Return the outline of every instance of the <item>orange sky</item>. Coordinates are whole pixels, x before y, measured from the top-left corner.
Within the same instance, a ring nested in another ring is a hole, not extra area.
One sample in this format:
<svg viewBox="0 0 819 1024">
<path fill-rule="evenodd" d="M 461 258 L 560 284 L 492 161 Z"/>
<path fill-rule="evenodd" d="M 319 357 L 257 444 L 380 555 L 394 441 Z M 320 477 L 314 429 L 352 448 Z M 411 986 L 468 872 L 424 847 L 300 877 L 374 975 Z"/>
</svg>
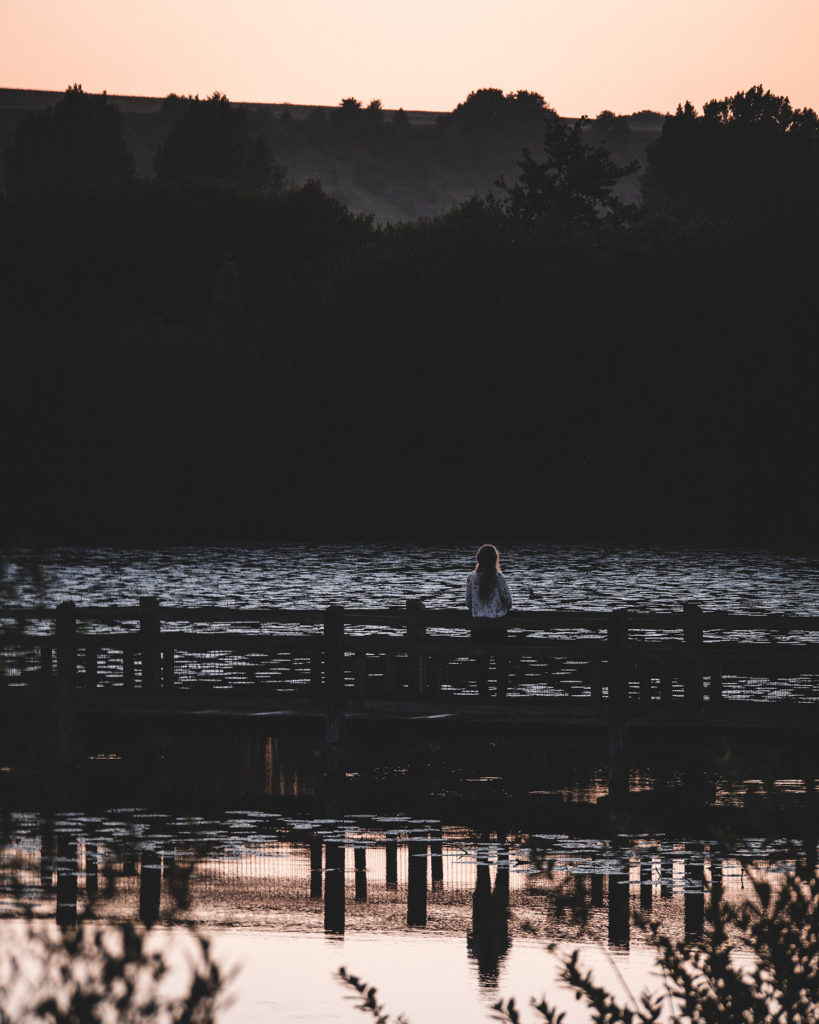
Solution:
<svg viewBox="0 0 819 1024">
<path fill-rule="evenodd" d="M 449 110 L 474 89 L 488 86 L 539 91 L 564 116 L 593 115 L 606 107 L 622 114 L 642 109 L 669 110 L 687 98 L 698 105 L 759 83 L 799 105 L 819 108 L 819 0 L 568 0 L 401 0 L 231 0 L 42 0 L 4 0 L 0 37 L 0 86 L 60 90 L 77 81 L 88 91 L 155 96 L 222 91 L 234 100 L 334 105 L 343 97 L 380 98 L 387 108 Z"/>
</svg>

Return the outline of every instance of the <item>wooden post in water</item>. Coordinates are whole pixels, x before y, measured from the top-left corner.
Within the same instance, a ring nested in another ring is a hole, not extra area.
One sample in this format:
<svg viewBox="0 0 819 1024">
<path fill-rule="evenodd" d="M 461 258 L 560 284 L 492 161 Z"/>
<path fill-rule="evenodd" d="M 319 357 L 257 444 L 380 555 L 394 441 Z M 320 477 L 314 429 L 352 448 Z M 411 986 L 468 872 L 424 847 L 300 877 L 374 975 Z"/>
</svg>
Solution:
<svg viewBox="0 0 819 1024">
<path fill-rule="evenodd" d="M 325 846 L 326 856 L 324 923 L 325 931 L 332 934 L 343 934 L 345 930 L 345 848 L 341 843 L 328 841 Z"/>
<path fill-rule="evenodd" d="M 85 888 L 86 898 L 93 899 L 96 895 L 98 891 L 98 875 L 99 869 L 98 848 L 97 843 L 85 842 Z"/>
<path fill-rule="evenodd" d="M 354 850 L 355 890 L 355 898 L 357 902 L 366 902 L 367 898 L 367 880 L 366 857 L 366 848 L 362 846 L 357 846 Z"/>
<path fill-rule="evenodd" d="M 710 873 L 711 879 L 710 892 L 711 906 L 715 907 L 719 906 L 723 898 L 723 859 L 719 850 L 712 848 L 710 851 Z"/>
<path fill-rule="evenodd" d="M 660 888 L 660 896 L 664 899 L 670 899 L 673 895 L 673 869 L 674 859 L 669 855 L 665 855 L 661 854 L 660 861 L 660 877 L 661 881 Z"/>
<path fill-rule="evenodd" d="M 590 884 L 591 890 L 590 897 L 591 907 L 600 908 L 604 906 L 604 874 L 598 869 L 594 869 L 590 877 Z M 595 856 L 593 857 L 593 869 L 594 865 Z"/>
<path fill-rule="evenodd" d="M 694 938 L 699 938 L 703 935 L 704 915 L 704 868 L 702 852 L 695 844 L 686 844 L 686 856 L 684 861 L 686 882 L 684 896 L 684 927 L 685 935 Z"/>
<path fill-rule="evenodd" d="M 703 637 L 702 610 L 696 603 L 683 603 L 683 628 L 684 642 L 687 649 L 687 656 L 684 668 L 684 691 L 686 703 L 702 705 L 704 697 L 702 651 Z"/>
<path fill-rule="evenodd" d="M 408 843 L 408 885 L 407 922 L 408 926 L 426 927 L 427 922 L 427 866 L 428 846 L 426 838 L 412 837 Z"/>
<path fill-rule="evenodd" d="M 653 859 L 651 851 L 644 851 L 640 859 L 640 909 L 650 913 L 652 908 L 653 900 Z"/>
<path fill-rule="evenodd" d="M 385 838 L 386 874 L 386 889 L 397 889 L 397 834 L 394 832 L 387 832 Z"/>
<path fill-rule="evenodd" d="M 56 903 L 56 919 L 58 926 L 74 926 L 77 920 L 78 874 L 77 837 L 61 830 L 57 839 L 57 880 Z"/>
<path fill-rule="evenodd" d="M 430 856 L 431 880 L 433 888 L 441 888 L 443 881 L 443 851 L 442 834 L 440 828 L 430 830 Z"/>
<path fill-rule="evenodd" d="M 161 663 L 159 602 L 156 597 L 143 597 L 139 599 L 140 611 L 140 641 L 142 660 L 142 685 L 144 689 L 152 691 L 159 690 L 161 682 Z"/>
<path fill-rule="evenodd" d="M 310 847 L 310 895 L 311 899 L 321 899 L 323 891 L 323 840 L 319 837 L 315 837 L 311 840 Z"/>
<path fill-rule="evenodd" d="M 344 668 L 344 628 L 343 607 L 339 605 L 331 605 L 325 610 L 324 617 L 325 673 L 325 697 L 326 701 L 325 742 L 331 765 L 335 765 L 339 748 L 344 741 L 345 727 L 344 707 L 345 703 Z"/>
<path fill-rule="evenodd" d="M 425 625 L 417 618 L 423 614 L 424 608 L 423 600 L 409 598 L 405 604 L 410 618 L 407 629 L 409 672 L 409 691 L 412 696 L 420 697 L 426 692 L 427 686 L 426 659 L 422 649 L 426 633 Z"/>
<path fill-rule="evenodd" d="M 159 854 L 152 850 L 143 850 L 141 857 L 140 883 L 139 896 L 139 918 L 147 927 L 151 927 L 159 919 L 162 875 L 161 858 Z"/>
<path fill-rule="evenodd" d="M 608 877 L 608 931 L 609 945 L 628 949 L 630 942 L 630 891 L 628 865 L 623 869 L 618 869 L 610 873 Z"/>
<path fill-rule="evenodd" d="M 53 887 L 54 849 L 54 835 L 52 822 L 47 821 L 43 823 L 43 829 L 40 839 L 41 846 L 40 867 L 40 884 L 43 892 L 50 892 Z"/>
</svg>

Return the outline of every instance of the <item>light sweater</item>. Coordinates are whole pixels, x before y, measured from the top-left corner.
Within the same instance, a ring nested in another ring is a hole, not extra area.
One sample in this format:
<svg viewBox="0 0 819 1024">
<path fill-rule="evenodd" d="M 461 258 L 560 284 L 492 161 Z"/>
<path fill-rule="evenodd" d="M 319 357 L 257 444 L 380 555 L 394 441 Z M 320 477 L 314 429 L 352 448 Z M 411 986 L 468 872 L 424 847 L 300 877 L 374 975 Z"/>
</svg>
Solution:
<svg viewBox="0 0 819 1024">
<path fill-rule="evenodd" d="M 474 618 L 496 618 L 504 616 L 512 608 L 512 600 L 508 585 L 502 573 L 498 573 L 493 583 L 489 596 L 485 599 L 481 598 L 479 591 L 480 578 L 478 573 L 474 571 L 468 575 L 466 593 L 466 603 Z"/>
</svg>

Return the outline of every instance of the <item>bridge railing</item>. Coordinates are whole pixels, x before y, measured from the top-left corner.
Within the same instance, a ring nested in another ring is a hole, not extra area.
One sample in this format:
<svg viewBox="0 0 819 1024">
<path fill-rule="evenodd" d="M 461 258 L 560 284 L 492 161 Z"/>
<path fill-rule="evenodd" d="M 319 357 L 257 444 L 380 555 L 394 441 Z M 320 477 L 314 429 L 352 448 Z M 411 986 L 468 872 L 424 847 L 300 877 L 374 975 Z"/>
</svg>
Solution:
<svg viewBox="0 0 819 1024">
<path fill-rule="evenodd" d="M 154 598 L 142 598 L 138 605 L 90 607 L 66 602 L 55 608 L 0 607 L 0 674 L 5 692 L 62 684 L 81 691 L 138 690 L 155 694 L 225 692 L 256 698 L 261 694 L 339 702 L 382 698 L 432 701 L 477 700 L 476 659 L 492 658 L 492 675 L 506 671 L 508 701 L 543 698 L 582 701 L 591 709 L 626 703 L 646 707 L 678 701 L 692 707 L 732 700 L 814 702 L 819 698 L 819 617 L 709 613 L 690 603 L 679 614 L 558 610 L 514 611 L 497 623 L 498 643 L 475 642 L 469 632 L 473 622 L 467 611 L 426 608 L 417 600 L 402 608 L 254 609 L 164 607 Z"/>
</svg>

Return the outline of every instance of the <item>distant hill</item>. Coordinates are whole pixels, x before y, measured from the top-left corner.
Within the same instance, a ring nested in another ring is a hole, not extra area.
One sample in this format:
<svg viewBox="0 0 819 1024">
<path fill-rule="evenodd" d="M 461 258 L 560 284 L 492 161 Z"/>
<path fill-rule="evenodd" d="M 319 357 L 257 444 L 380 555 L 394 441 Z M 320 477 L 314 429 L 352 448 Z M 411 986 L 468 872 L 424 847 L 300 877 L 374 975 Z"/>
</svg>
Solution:
<svg viewBox="0 0 819 1024">
<path fill-rule="evenodd" d="M 312 178 L 320 180 L 326 192 L 357 212 L 372 212 L 379 221 L 411 220 L 440 213 L 476 193 L 495 191 L 495 183 L 502 174 L 510 183 L 517 178 L 516 162 L 524 145 L 537 154 L 541 140 L 536 122 L 505 127 L 501 130 L 467 131 L 446 112 L 379 110 L 362 110 L 357 118 L 340 118 L 339 107 L 317 107 L 288 104 L 244 103 L 254 131 L 268 142 L 275 161 L 285 169 L 288 180 L 297 186 Z M 177 117 L 161 97 L 111 96 L 110 100 L 121 110 L 128 145 L 134 156 L 138 176 L 152 176 L 154 154 Z M 616 161 L 644 160 L 645 147 L 659 134 L 665 116 L 648 110 L 634 115 L 590 121 L 587 131 L 591 142 L 605 141 Z M 54 104 L 64 95 L 60 92 L 0 88 L 0 149 L 4 150 L 13 142 L 15 127 L 21 116 Z M 632 201 L 639 196 L 639 171 L 621 183 L 620 195 Z"/>
</svg>

